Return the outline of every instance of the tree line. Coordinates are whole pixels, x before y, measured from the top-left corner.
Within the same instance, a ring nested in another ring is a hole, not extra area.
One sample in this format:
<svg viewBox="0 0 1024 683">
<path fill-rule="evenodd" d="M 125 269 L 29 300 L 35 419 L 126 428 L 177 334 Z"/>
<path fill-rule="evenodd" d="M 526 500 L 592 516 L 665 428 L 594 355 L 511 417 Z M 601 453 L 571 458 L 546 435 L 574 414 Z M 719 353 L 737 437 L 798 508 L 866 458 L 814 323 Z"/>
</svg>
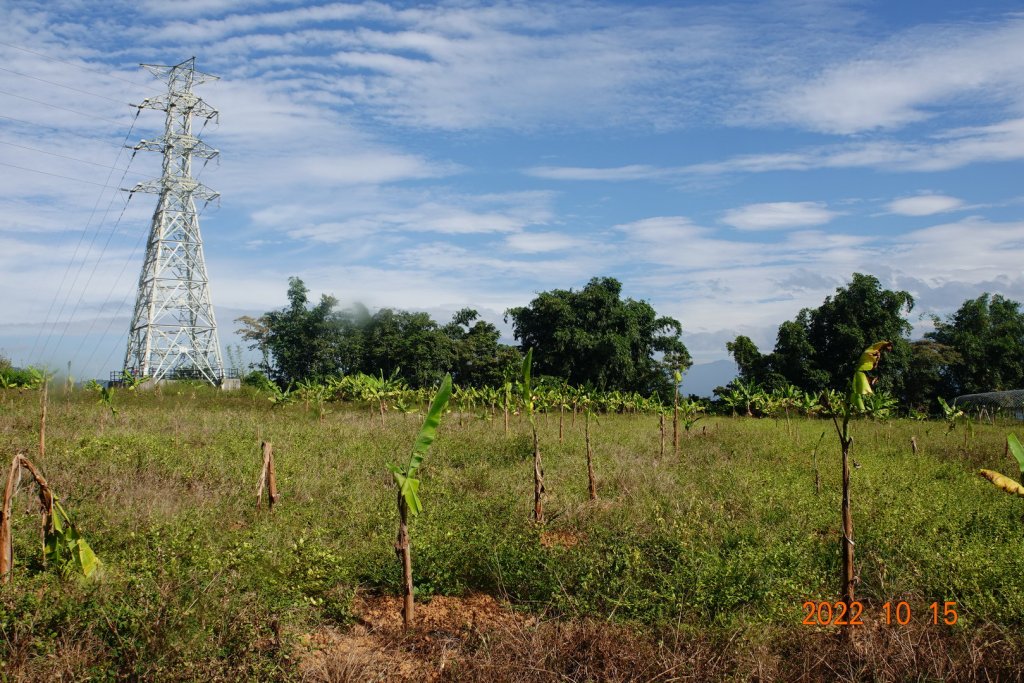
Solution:
<svg viewBox="0 0 1024 683">
<path fill-rule="evenodd" d="M 239 335 L 261 354 L 255 368 L 283 387 L 307 379 L 360 373 L 400 379 L 412 387 L 433 387 L 448 373 L 460 387 L 498 386 L 518 372 L 526 348 L 535 348 L 535 374 L 557 378 L 572 385 L 669 397 L 673 395 L 673 372 L 690 366 L 691 358 L 681 339 L 682 325 L 673 318 L 658 315 L 649 303 L 621 297 L 621 282 L 609 277 L 594 278 L 579 291 L 558 289 L 542 293 L 526 305 L 505 311 L 519 345 L 501 344 L 499 330 L 469 307 L 459 311 L 443 326 L 426 313 L 383 308 L 372 314 L 362 305 L 338 311 L 336 298 L 327 294 L 311 305 L 308 288 L 299 277 L 289 278 L 288 305 L 257 317 L 239 317 Z"/>
<path fill-rule="evenodd" d="M 876 277 L 855 272 L 850 283 L 826 298 L 820 307 L 802 309 L 794 319 L 780 324 L 772 352 L 763 354 L 749 337 L 741 335 L 725 345 L 739 367 L 741 380 L 773 392 L 789 385 L 808 393 L 841 388 L 861 350 L 877 340 L 892 340 L 894 349 L 884 359 L 885 370 L 876 388 L 888 391 L 906 407 L 934 413 L 938 397 L 951 398 L 959 395 L 1024 388 L 1024 316 L 1020 303 L 989 292 L 963 302 L 956 312 L 944 318 L 931 315 L 932 329 L 919 340 L 910 341 L 911 324 L 907 320 L 916 303 L 908 291 L 884 289 Z"/>
<path fill-rule="evenodd" d="M 496 387 L 516 375 L 526 349 L 534 349 L 534 373 L 571 385 L 603 391 L 634 392 L 667 400 L 674 395 L 673 372 L 686 370 L 693 362 L 681 339 L 682 327 L 677 319 L 659 315 L 649 303 L 622 297 L 622 283 L 611 277 L 594 277 L 581 290 L 557 289 L 540 293 L 528 305 L 507 309 L 504 319 L 511 324 L 517 345 L 502 344 L 497 326 L 480 319 L 477 310 L 464 308 L 442 325 L 426 313 L 383 308 L 373 313 L 359 305 L 339 310 L 337 299 L 326 294 L 312 304 L 305 282 L 295 276 L 289 280 L 287 306 L 256 317 L 239 317 L 241 337 L 261 354 L 255 368 L 282 387 L 305 380 L 360 373 L 398 379 L 415 388 L 433 387 L 449 372 L 459 387 Z M 908 318 L 916 302 L 908 291 L 884 289 L 876 277 L 855 272 L 847 285 L 840 287 L 817 308 L 806 308 L 779 326 L 773 350 L 763 354 L 749 337 L 740 335 L 725 345 L 740 370 L 737 380 L 715 392 L 723 396 L 740 383 L 772 392 L 794 389 L 810 394 L 843 389 L 862 350 L 879 339 L 894 342 L 876 390 L 886 391 L 908 408 L 935 412 L 938 397 L 1024 387 L 1024 315 L 1018 302 L 987 293 L 964 302 L 956 312 L 944 318 L 932 316 L 932 330 L 913 342 Z"/>
</svg>

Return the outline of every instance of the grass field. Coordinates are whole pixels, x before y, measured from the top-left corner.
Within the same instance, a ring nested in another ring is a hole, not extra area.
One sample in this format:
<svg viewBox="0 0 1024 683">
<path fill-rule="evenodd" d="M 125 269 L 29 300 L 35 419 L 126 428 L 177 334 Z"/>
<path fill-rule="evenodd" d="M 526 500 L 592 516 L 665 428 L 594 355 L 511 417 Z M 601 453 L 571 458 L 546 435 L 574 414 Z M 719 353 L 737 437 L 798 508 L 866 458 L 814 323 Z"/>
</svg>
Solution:
<svg viewBox="0 0 1024 683">
<path fill-rule="evenodd" d="M 45 457 L 38 454 L 39 395 L 11 390 L 0 395 L 0 450 L 4 470 L 17 451 L 37 462 L 105 565 L 99 579 L 60 578 L 40 564 L 38 519 L 27 484 L 14 502 L 15 565 L 11 583 L 0 589 L 0 681 L 23 680 L 624 680 L 1020 680 L 1024 639 L 1024 503 L 975 476 L 980 466 L 1015 476 L 1016 464 L 1003 450 L 1010 424 L 961 425 L 951 432 L 943 422 L 861 421 L 854 423 L 853 515 L 863 621 L 847 643 L 835 627 L 803 625 L 806 601 L 836 601 L 839 589 L 840 449 L 831 421 L 707 418 L 682 437 L 680 457 L 660 456 L 657 416 L 608 415 L 592 423 L 599 500 L 588 501 L 582 417 L 566 421 L 564 442 L 558 443 L 558 414 L 538 417 L 547 484 L 547 526 L 532 525 L 532 443 L 527 422 L 515 417 L 508 437 L 501 421 L 449 413 L 421 472 L 424 513 L 411 524 L 414 571 L 423 622 L 407 634 L 394 625 L 402 574 L 393 547 L 397 522 L 394 485 L 385 464 L 405 461 L 422 417 L 388 412 L 386 429 L 368 408 L 332 404 L 324 422 L 298 404 L 275 409 L 263 396 L 182 386 L 115 397 L 116 417 L 89 393 L 50 394 Z M 273 512 L 254 509 L 262 439 L 273 443 L 281 499 Z M 912 610 L 909 624 L 885 623 L 884 603 L 903 601 Z M 941 624 L 945 602 L 956 602 L 957 624 Z M 816 492 L 812 455 L 816 448 L 821 492 Z M 938 602 L 941 622 L 933 625 L 932 602 Z"/>
</svg>

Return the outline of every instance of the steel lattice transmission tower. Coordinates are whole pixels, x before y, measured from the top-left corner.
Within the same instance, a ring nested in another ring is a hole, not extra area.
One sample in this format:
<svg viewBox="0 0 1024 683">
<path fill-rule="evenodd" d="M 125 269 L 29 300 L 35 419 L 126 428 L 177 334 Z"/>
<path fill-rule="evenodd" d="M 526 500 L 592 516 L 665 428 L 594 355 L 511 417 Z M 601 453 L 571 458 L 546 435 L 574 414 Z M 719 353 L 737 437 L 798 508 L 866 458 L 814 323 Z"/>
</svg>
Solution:
<svg viewBox="0 0 1024 683">
<path fill-rule="evenodd" d="M 163 152 L 162 178 L 138 184 L 129 191 L 153 193 L 159 196 L 153 216 L 130 329 L 124 368 L 136 376 L 149 376 L 153 381 L 184 376 L 202 379 L 217 384 L 223 377 L 223 363 L 203 252 L 196 202 L 211 202 L 219 196 L 192 176 L 192 159 L 212 160 L 219 153 L 193 134 L 193 120 L 202 119 L 205 123 L 217 118 L 218 112 L 192 92 L 192 87 L 218 78 L 196 71 L 194 57 L 174 66 L 140 65 L 168 84 L 167 94 L 145 99 L 137 107 L 166 111 L 164 134 L 158 139 L 141 141 L 132 149 Z"/>
</svg>

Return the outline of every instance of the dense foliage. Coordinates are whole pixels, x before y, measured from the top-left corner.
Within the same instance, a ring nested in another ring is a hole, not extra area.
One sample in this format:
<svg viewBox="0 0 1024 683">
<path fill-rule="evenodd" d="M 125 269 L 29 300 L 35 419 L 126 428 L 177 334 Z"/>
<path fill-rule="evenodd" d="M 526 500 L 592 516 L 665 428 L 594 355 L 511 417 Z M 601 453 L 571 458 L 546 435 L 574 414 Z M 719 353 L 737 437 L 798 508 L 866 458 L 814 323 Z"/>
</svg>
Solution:
<svg viewBox="0 0 1024 683">
<path fill-rule="evenodd" d="M 909 292 L 883 289 L 878 279 L 873 276 L 855 273 L 847 286 L 838 288 L 835 295 L 827 297 L 821 306 L 815 309 L 806 308 L 800 311 L 795 320 L 780 324 L 775 349 L 769 354 L 762 354 L 747 336 L 740 336 L 726 345 L 740 369 L 740 377 L 771 389 L 791 384 L 805 391 L 817 391 L 842 388 L 852 374 L 854 364 L 862 349 L 879 339 L 893 340 L 894 349 L 886 358 L 887 371 L 883 377 L 881 388 L 898 392 L 902 390 L 902 378 L 911 354 L 908 338 L 911 328 L 905 317 L 915 304 Z"/>
<path fill-rule="evenodd" d="M 690 366 L 691 358 L 681 339 L 681 323 L 673 318 L 658 315 L 648 302 L 621 298 L 621 283 L 612 277 L 594 278 L 580 291 L 557 289 L 539 294 L 528 306 L 511 308 L 506 313 L 512 319 L 514 332 L 523 349 L 535 348 L 535 373 L 562 378 L 574 386 L 592 386 L 602 390 L 637 391 L 646 394 L 657 393 L 665 398 L 672 396 L 672 372 Z"/>
<path fill-rule="evenodd" d="M 316 306 L 310 306 L 307 287 L 299 277 L 289 279 L 288 307 L 259 316 L 239 318 L 241 336 L 261 352 L 260 369 L 282 386 L 306 380 L 361 373 L 399 379 L 413 387 L 434 387 L 447 372 L 460 387 L 500 386 L 516 369 L 521 360 L 519 349 L 499 342 L 500 333 L 493 324 L 479 319 L 478 311 L 468 308 L 459 311 L 442 327 L 426 313 L 384 308 L 372 314 L 361 306 L 338 312 L 336 299 L 325 294 Z M 675 318 L 659 317 L 649 303 L 620 298 L 621 284 L 613 278 L 594 278 L 582 291 L 556 290 L 540 294 L 529 306 L 509 309 L 522 350 L 537 349 L 538 373 L 579 386 L 671 396 L 671 370 L 690 366 L 690 357 L 680 339 L 681 325 Z"/>
<path fill-rule="evenodd" d="M 946 319 L 933 318 L 935 330 L 912 342 L 908 339 L 911 328 L 907 318 L 915 303 L 909 292 L 884 289 L 876 277 L 855 273 L 847 286 L 838 288 L 818 309 L 802 309 L 794 320 L 780 324 L 774 351 L 764 355 L 750 338 L 741 335 L 725 345 L 740 369 L 740 381 L 775 392 L 791 386 L 805 392 L 842 389 L 849 376 L 858 349 L 877 339 L 893 340 L 894 348 L 884 359 L 885 369 L 877 388 L 898 397 L 908 408 L 938 411 L 937 397 L 951 399 L 959 394 L 1024 388 L 1024 317 L 1019 303 L 988 293 L 964 303 L 957 312 Z"/>
<path fill-rule="evenodd" d="M 462 386 L 498 385 L 519 360 L 518 353 L 513 347 L 499 343 L 499 332 L 493 324 L 478 319 L 477 311 L 467 308 L 456 313 L 451 322 L 442 327 L 426 313 L 384 308 L 372 314 L 359 304 L 347 310 L 336 310 L 337 300 L 325 294 L 316 306 L 309 306 L 308 289 L 301 279 L 294 277 L 289 279 L 288 306 L 255 318 L 246 316 L 235 321 L 242 324 L 241 336 L 261 352 L 260 370 L 283 386 L 306 380 L 361 373 L 399 379 L 414 387 L 434 387 L 447 372 Z"/>
<path fill-rule="evenodd" d="M 951 395 L 1024 388 L 1024 313 L 1020 309 L 1020 303 L 1005 298 L 997 294 L 993 296 L 986 293 L 977 298 L 965 301 L 957 311 L 946 319 L 933 318 L 935 330 L 926 335 L 927 339 L 950 350 L 948 361 L 938 371 L 942 388 Z"/>
</svg>

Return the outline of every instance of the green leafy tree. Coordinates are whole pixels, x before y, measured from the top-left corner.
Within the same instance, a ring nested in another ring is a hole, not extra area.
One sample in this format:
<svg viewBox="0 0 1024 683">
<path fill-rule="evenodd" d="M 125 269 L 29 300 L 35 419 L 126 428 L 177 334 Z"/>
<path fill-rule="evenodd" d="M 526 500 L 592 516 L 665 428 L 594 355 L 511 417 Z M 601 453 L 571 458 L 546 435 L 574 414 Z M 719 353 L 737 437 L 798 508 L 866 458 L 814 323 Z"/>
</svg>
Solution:
<svg viewBox="0 0 1024 683">
<path fill-rule="evenodd" d="M 827 378 L 827 385 L 815 388 L 840 388 L 854 371 L 862 350 L 878 339 L 890 339 L 893 345 L 886 357 L 886 372 L 881 376 L 879 388 L 894 392 L 904 373 L 910 356 L 908 336 L 912 328 L 905 316 L 913 309 L 914 299 L 908 292 L 883 289 L 878 279 L 873 276 L 855 273 L 846 288 L 838 288 L 835 295 L 826 298 L 822 306 L 810 313 L 807 339 L 816 352 L 815 365 Z"/>
<path fill-rule="evenodd" d="M 884 289 L 876 277 L 855 272 L 848 285 L 839 288 L 816 309 L 802 309 L 795 319 L 780 325 L 774 351 L 763 356 L 747 337 L 739 337 L 726 345 L 740 367 L 742 379 L 754 382 L 768 390 L 776 390 L 789 383 L 808 393 L 843 387 L 853 372 L 861 351 L 875 339 L 891 339 L 894 347 L 886 357 L 886 372 L 881 379 L 881 388 L 900 396 L 903 392 L 912 353 L 908 338 L 911 328 L 906 319 L 914 304 L 913 297 L 906 291 Z"/>
<path fill-rule="evenodd" d="M 362 370 L 368 374 L 382 373 L 386 376 L 396 376 L 417 387 L 435 386 L 452 365 L 454 355 L 451 342 L 427 313 L 402 311 L 385 308 L 373 315 L 363 330 L 364 336 Z"/>
<path fill-rule="evenodd" d="M 943 380 L 941 389 L 951 395 L 1024 388 L 1024 316 L 1018 302 L 996 295 L 985 293 L 975 299 L 965 301 L 955 313 L 944 320 L 933 318 L 936 329 L 925 336 L 932 341 L 946 346 L 956 354 L 956 358 L 949 357 L 946 367 L 939 370 Z"/>
<path fill-rule="evenodd" d="M 951 346 L 926 338 L 911 342 L 911 354 L 904 382 L 903 404 L 924 413 L 935 412 L 935 398 L 944 395 L 955 395 L 948 383 L 949 368 L 961 361 L 960 355 Z"/>
<path fill-rule="evenodd" d="M 506 311 L 506 320 L 511 316 L 515 338 L 519 340 L 522 349 L 534 348 L 538 362 L 534 374 L 554 376 L 576 386 L 591 385 L 601 390 L 637 391 L 645 394 L 658 393 L 666 400 L 673 394 L 672 371 L 692 365 L 690 356 L 681 339 L 681 324 L 673 318 L 658 315 L 648 302 L 621 298 L 621 282 L 611 277 L 592 278 L 580 291 L 558 289 L 541 293 L 527 306 L 511 308 Z"/>
<path fill-rule="evenodd" d="M 308 378 L 324 377 L 337 373 L 339 369 L 337 350 L 341 335 L 332 311 L 338 301 L 333 296 L 323 295 L 317 305 L 309 307 L 309 289 L 300 278 L 292 276 L 289 280 L 288 297 L 289 305 L 283 309 L 269 312 L 258 318 L 245 317 L 236 320 L 244 325 L 239 334 L 262 352 L 266 373 L 282 386 Z"/>
<path fill-rule="evenodd" d="M 464 387 L 500 386 L 508 375 L 516 370 L 521 362 L 521 356 L 516 348 L 499 343 L 500 333 L 496 326 L 486 321 L 480 320 L 478 312 L 471 308 L 464 308 L 456 313 L 450 322 L 442 328 L 443 333 L 451 340 L 453 353 L 452 373 L 457 385 Z"/>
</svg>

